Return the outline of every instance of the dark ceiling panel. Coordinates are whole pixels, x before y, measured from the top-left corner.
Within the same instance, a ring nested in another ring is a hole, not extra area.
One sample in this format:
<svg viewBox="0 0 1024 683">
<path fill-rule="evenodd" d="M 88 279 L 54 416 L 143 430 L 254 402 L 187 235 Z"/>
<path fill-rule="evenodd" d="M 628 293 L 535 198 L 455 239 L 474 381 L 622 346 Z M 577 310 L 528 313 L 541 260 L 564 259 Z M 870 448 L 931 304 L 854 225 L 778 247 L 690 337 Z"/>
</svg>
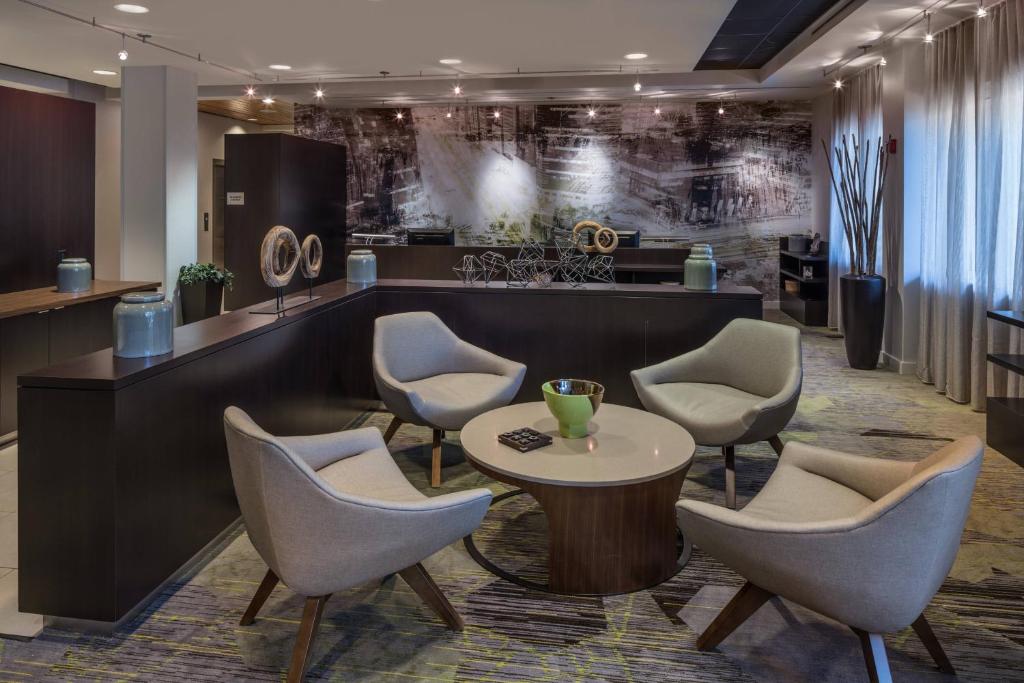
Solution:
<svg viewBox="0 0 1024 683">
<path fill-rule="evenodd" d="M 797 36 L 836 5 L 841 4 L 844 0 L 738 0 L 694 69 L 700 70 L 760 68 Z"/>
</svg>

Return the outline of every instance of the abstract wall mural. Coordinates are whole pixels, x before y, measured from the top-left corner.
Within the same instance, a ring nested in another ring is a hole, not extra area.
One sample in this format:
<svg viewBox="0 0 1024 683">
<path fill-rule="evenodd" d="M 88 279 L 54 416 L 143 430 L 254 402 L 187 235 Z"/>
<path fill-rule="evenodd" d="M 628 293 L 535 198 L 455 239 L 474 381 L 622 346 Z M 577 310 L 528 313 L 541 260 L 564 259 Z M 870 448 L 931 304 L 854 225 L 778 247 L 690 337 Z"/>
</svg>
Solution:
<svg viewBox="0 0 1024 683">
<path fill-rule="evenodd" d="M 776 298 L 777 236 L 808 230 L 811 220 L 811 106 L 810 101 L 728 102 L 724 116 L 718 114 L 719 101 L 663 105 L 657 115 L 650 103 L 597 105 L 594 118 L 580 105 L 479 106 L 352 109 L 302 105 L 295 106 L 296 134 L 346 145 L 349 150 L 348 225 L 353 232 L 395 233 L 401 240 L 408 227 L 453 227 L 459 244 L 487 245 L 516 243 L 526 234 L 542 241 L 568 231 L 580 219 L 593 219 L 617 229 L 640 229 L 644 247 L 709 242 L 735 282 L 757 286 L 770 299 Z"/>
</svg>

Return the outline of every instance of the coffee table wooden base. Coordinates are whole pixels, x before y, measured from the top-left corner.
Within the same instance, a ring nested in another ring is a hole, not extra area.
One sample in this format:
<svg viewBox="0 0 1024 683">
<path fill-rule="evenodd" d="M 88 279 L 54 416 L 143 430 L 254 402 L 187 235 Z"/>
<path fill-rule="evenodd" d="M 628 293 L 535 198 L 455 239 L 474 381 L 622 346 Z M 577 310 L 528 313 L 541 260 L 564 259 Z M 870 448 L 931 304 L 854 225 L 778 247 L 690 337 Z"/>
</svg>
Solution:
<svg viewBox="0 0 1024 683">
<path fill-rule="evenodd" d="M 675 507 L 688 467 L 652 481 L 619 486 L 574 487 L 513 480 L 474 463 L 477 468 L 494 478 L 519 487 L 533 496 L 544 511 L 548 521 L 548 558 L 549 584 L 545 587 L 526 581 L 515 582 L 557 593 L 603 595 L 633 592 L 661 584 L 680 570 Z M 494 565 L 488 562 L 485 567 L 494 572 Z M 493 573 L 510 578 L 505 571 Z M 476 551 L 478 561 L 483 557 Z"/>
</svg>

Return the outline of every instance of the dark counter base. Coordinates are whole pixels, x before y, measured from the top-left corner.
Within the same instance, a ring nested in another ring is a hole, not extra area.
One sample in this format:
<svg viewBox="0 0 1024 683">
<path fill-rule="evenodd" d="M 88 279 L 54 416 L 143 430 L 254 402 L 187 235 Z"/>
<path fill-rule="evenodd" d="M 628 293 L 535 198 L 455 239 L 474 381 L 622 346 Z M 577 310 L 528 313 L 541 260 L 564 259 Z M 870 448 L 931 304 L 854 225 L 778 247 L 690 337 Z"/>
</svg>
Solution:
<svg viewBox="0 0 1024 683">
<path fill-rule="evenodd" d="M 277 317 L 249 315 L 245 309 L 176 329 L 174 354 L 152 359 L 115 359 L 108 349 L 22 376 L 19 391 L 19 600 L 22 611 L 73 619 L 118 622 L 238 517 L 223 436 L 222 409 L 238 404 L 270 432 L 284 435 L 333 431 L 345 427 L 375 400 L 370 364 L 374 317 L 404 310 L 433 310 L 463 338 L 529 365 L 520 400 L 535 400 L 540 382 L 558 376 L 581 376 L 606 382 L 607 400 L 637 406 L 627 371 L 696 348 L 734 317 L 761 317 L 761 296 L 747 287 L 698 294 L 680 288 L 636 285 L 578 290 L 550 289 L 465 288 L 451 282 L 383 281 L 371 288 L 336 282 L 315 289 L 321 299 Z"/>
</svg>

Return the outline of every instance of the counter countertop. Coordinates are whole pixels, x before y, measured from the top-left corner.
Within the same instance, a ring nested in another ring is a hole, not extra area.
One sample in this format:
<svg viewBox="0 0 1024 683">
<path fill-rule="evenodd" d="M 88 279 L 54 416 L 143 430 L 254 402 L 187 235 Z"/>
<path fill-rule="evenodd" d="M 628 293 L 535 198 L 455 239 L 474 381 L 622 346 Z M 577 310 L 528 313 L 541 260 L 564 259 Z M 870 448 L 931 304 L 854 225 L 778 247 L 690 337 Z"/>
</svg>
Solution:
<svg viewBox="0 0 1024 683">
<path fill-rule="evenodd" d="M 596 283 L 574 288 L 564 283 L 555 283 L 549 288 L 510 288 L 499 282 L 466 286 L 457 281 L 384 279 L 370 285 L 354 284 L 341 280 L 314 287 L 314 294 L 321 298 L 287 311 L 281 315 L 251 314 L 249 310 L 264 306 L 265 302 L 177 328 L 174 332 L 174 350 L 169 354 L 147 358 L 116 358 L 108 348 L 19 376 L 19 384 L 23 386 L 80 389 L 116 390 L 231 345 L 315 314 L 326 307 L 381 291 L 429 290 L 482 295 L 505 294 L 524 295 L 627 296 L 652 295 L 670 297 L 740 299 L 761 299 L 761 293 L 751 287 L 722 284 L 717 292 L 689 291 L 678 285 L 630 284 L 611 285 Z M 143 283 L 132 283 L 137 288 Z"/>
<path fill-rule="evenodd" d="M 74 293 L 58 293 L 55 286 L 0 294 L 0 319 L 43 311 L 51 309 L 93 301 L 120 295 L 131 291 L 157 289 L 161 282 L 120 281 L 94 280 L 90 290 Z"/>
</svg>

